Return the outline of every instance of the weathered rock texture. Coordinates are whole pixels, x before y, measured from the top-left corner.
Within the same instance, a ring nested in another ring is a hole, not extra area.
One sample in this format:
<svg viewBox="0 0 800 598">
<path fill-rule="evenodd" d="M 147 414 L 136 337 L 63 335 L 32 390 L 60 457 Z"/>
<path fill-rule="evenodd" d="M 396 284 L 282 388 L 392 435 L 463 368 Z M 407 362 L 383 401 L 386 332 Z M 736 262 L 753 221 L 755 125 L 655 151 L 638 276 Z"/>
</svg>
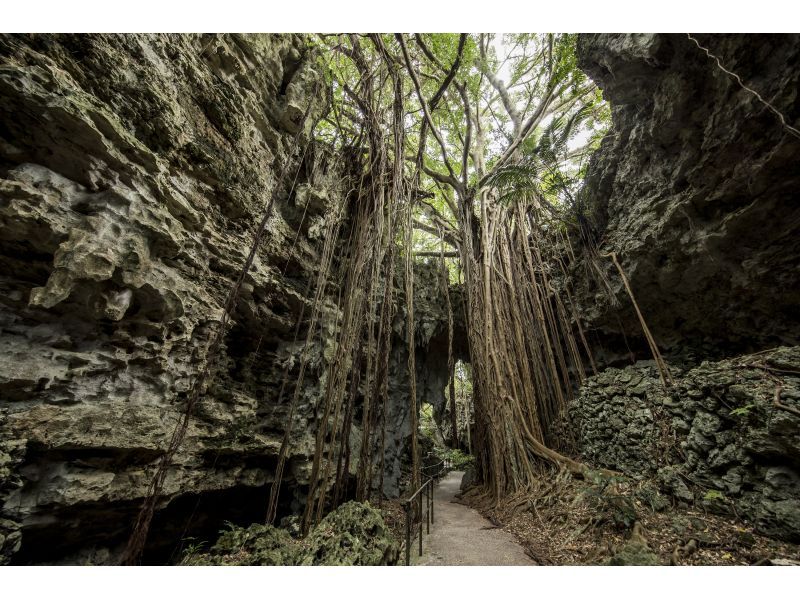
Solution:
<svg viewBox="0 0 800 598">
<path fill-rule="evenodd" d="M 56 558 L 83 546 L 123 539 L 194 378 L 207 361 L 207 341 L 218 322 L 225 297 L 248 252 L 255 226 L 271 193 L 279 198 L 266 239 L 243 286 L 232 328 L 214 365 L 215 376 L 166 482 L 164 503 L 185 495 L 187 508 L 199 495 L 265 487 L 280 443 L 285 408 L 275 403 L 282 362 L 293 357 L 292 329 L 301 305 L 307 304 L 306 283 L 317 267 L 316 240 L 320 233 L 322 211 L 338 190 L 322 156 L 307 152 L 298 176 L 298 192 L 287 198 L 291 176 L 277 189 L 278 173 L 286 166 L 294 176 L 312 124 L 325 107 L 325 95 L 317 89 L 321 79 L 304 39 L 298 36 L 29 35 L 0 38 L 0 227 L 1 298 L 0 399 L 8 411 L 7 424 L 28 447 L 18 472 L 24 484 L 5 498 L 3 516 L 22 523 L 21 561 Z M 314 199 L 295 243 L 295 232 L 308 198 Z M 311 115 L 293 143 L 309 101 Z M 294 448 L 303 459 L 309 451 L 300 438 Z M 180 516 L 155 526 L 184 525 Z M 308 405 L 297 416 L 309 418 Z"/>
<path fill-rule="evenodd" d="M 800 403 L 797 346 L 727 361 L 718 359 L 800 342 L 800 171 L 797 167 L 800 142 L 783 128 L 778 118 L 726 74 L 685 35 L 596 34 L 579 37 L 579 63 L 602 89 L 612 108 L 613 126 L 591 161 L 582 199 L 603 253 L 616 252 L 645 318 L 664 354 L 687 371 L 673 369 L 677 384 L 665 392 L 651 360 L 620 370 L 612 368 L 589 380 L 569 410 L 580 431 L 580 448 L 589 461 L 636 476 L 657 478 L 663 489 L 682 502 L 702 501 L 707 508 L 738 513 L 751 520 L 762 533 L 800 542 L 800 418 L 772 404 L 777 383 L 782 384 L 782 402 L 796 409 Z M 800 119 L 800 35 L 697 35 L 697 39 L 797 127 Z M 651 359 L 622 280 L 609 259 L 599 258 L 612 287 L 610 295 L 583 275 L 575 278 L 581 310 L 601 363 L 621 364 L 627 359 Z M 747 365 L 758 362 L 768 370 Z"/>
<path fill-rule="evenodd" d="M 246 565 L 269 566 L 278 565 L 369 566 L 392 565 L 397 562 L 399 555 L 399 544 L 379 510 L 367 504 L 351 501 L 340 506 L 327 515 L 304 540 L 296 540 L 285 530 L 266 525 L 254 524 L 245 529 L 237 527 L 225 531 L 207 553 L 201 552 L 191 552 L 184 557 L 182 564 L 191 565 Z"/>
<path fill-rule="evenodd" d="M 10 496 L 23 484 L 18 469 L 24 458 L 25 442 L 16 438 L 8 424 L 7 410 L 0 410 L 0 503 L 4 502 Z M 10 560 L 11 556 L 18 551 L 21 545 L 21 535 L 19 518 L 3 513 L 0 517 L 0 565 L 7 564 Z"/>
<path fill-rule="evenodd" d="M 584 195 L 588 215 L 604 241 L 603 250 L 618 255 L 648 323 L 663 350 L 699 357 L 728 356 L 800 341 L 800 173 L 797 158 L 800 153 L 800 140 L 788 134 L 774 115 L 726 74 L 683 34 L 583 34 L 578 41 L 579 63 L 601 88 L 612 108 L 613 126 L 591 162 Z M 725 35 L 697 35 L 698 40 L 782 113 L 793 126 L 800 127 L 800 37 L 796 35 Z M 624 330 L 637 357 L 645 359 L 640 329 L 620 279 L 607 259 L 605 265 L 620 307 L 614 307 L 597 286 L 585 286 L 579 297 L 588 326 L 607 338 L 605 361 L 612 361 L 628 351 L 619 331 Z"/>
<path fill-rule="evenodd" d="M 576 427 L 583 456 L 590 462 L 637 477 L 657 479 L 662 489 L 680 501 L 702 503 L 707 509 L 743 516 L 764 534 L 800 543 L 800 416 L 775 406 L 776 389 L 780 386 L 780 403 L 791 409 L 800 409 L 800 346 L 716 362 L 708 362 L 683 373 L 674 368 L 675 385 L 665 390 L 651 361 L 620 369 L 611 368 L 589 379 L 570 409 Z"/>
<path fill-rule="evenodd" d="M 294 35 L 6 35 L 0 37 L 0 240 L 0 555 L 19 563 L 49 561 L 113 562 L 124 541 L 195 377 L 209 361 L 208 341 L 218 324 L 226 295 L 242 266 L 268 198 L 275 197 L 275 209 L 254 264 L 244 281 L 231 327 L 211 363 L 211 381 L 168 475 L 145 559 L 156 562 L 170 558 L 180 537 L 210 535 L 227 520 L 244 525 L 262 521 L 305 336 L 303 326 L 296 341 L 294 328 L 301 311 L 310 312 L 322 240 L 333 205 L 346 199 L 346 169 L 339 158 L 309 140 L 311 127 L 326 109 L 325 80 L 305 37 Z M 285 515 L 302 508 L 314 441 L 314 409 L 324 386 L 320 383 L 334 343 L 337 314 L 334 288 L 323 309 L 321 342 L 310 348 L 310 365 L 296 414 L 280 512 Z M 396 495 L 409 432 L 404 350 L 399 336 L 392 371 L 386 488 Z M 439 372 L 428 381 L 424 353 L 418 361 L 421 397 L 444 390 Z M 420 314 L 420 343 L 442 334 L 446 319 Z M 404 313 L 398 313 L 395 329 L 402 333 Z M 288 386 L 278 400 L 286 366 Z"/>
</svg>

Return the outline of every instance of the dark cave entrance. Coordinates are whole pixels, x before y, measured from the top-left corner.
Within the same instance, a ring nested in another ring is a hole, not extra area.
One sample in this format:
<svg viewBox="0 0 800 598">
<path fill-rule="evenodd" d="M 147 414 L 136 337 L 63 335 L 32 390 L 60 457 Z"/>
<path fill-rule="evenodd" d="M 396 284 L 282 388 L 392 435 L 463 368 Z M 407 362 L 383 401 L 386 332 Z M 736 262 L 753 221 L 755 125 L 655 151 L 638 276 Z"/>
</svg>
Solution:
<svg viewBox="0 0 800 598">
<path fill-rule="evenodd" d="M 186 550 L 193 546 L 200 546 L 206 550 L 215 543 L 220 533 L 231 524 L 246 527 L 254 523 L 264 523 L 271 484 L 258 486 L 239 485 L 223 489 L 183 494 L 155 513 L 141 561 L 143 565 L 177 564 Z M 12 564 L 19 565 L 68 562 L 74 564 L 115 564 L 120 552 L 126 543 L 140 505 L 139 501 L 131 501 L 123 506 L 117 505 L 112 509 L 104 509 L 103 505 L 92 503 L 63 510 L 55 514 L 55 519 L 24 525 L 22 548 L 14 555 Z M 307 488 L 292 481 L 284 483 L 280 496 L 276 523 L 298 512 Z"/>
</svg>

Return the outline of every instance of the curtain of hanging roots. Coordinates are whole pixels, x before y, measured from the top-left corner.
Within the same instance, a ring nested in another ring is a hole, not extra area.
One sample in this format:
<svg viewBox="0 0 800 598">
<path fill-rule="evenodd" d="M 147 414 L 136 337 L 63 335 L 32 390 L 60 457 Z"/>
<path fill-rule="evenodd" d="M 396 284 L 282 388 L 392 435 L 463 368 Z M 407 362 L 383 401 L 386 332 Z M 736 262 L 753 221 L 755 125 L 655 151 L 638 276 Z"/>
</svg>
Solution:
<svg viewBox="0 0 800 598">
<path fill-rule="evenodd" d="M 372 86 L 376 81 L 366 67 L 356 39 L 353 48 L 357 64 L 364 75 L 357 100 L 364 113 L 363 129 L 369 152 L 369 161 L 354 192 L 343 202 L 326 235 L 316 291 L 298 377 L 288 411 L 286 427 L 267 509 L 267 522 L 275 522 L 281 485 L 290 446 L 295 408 L 301 394 L 311 346 L 317 339 L 324 297 L 333 280 L 338 279 L 338 314 L 333 351 L 323 377 L 326 386 L 315 407 L 316 433 L 307 501 L 302 520 L 303 533 L 319 521 L 327 505 L 336 505 L 347 497 L 347 488 L 352 462 L 356 460 L 356 499 L 369 499 L 376 479 L 375 467 L 379 468 L 379 497 L 383 495 L 388 395 L 388 374 L 392 332 L 391 322 L 396 309 L 393 291 L 395 279 L 396 243 L 399 235 L 405 231 L 407 309 L 409 313 L 409 367 L 412 403 L 415 403 L 413 348 L 413 276 L 410 249 L 410 201 L 403 177 L 404 143 L 402 78 L 393 73 L 392 136 L 386 135 L 382 112 L 373 107 L 381 104 L 382 85 Z M 362 403 L 361 420 L 361 445 L 355 458 L 351 453 L 350 440 L 359 399 Z M 333 253 L 342 255 L 338 277 L 331 274 Z M 414 470 L 418 471 L 414 420 L 412 427 Z M 350 226 L 348 239 L 340 239 L 340 228 L 346 222 Z"/>
<path fill-rule="evenodd" d="M 365 309 L 370 277 L 366 275 L 370 260 L 369 249 L 373 248 L 371 235 L 370 192 L 365 193 L 362 184 L 355 200 L 355 210 L 347 255 L 347 269 L 341 291 L 340 320 L 333 358 L 327 367 L 326 388 L 316 412 L 317 428 L 313 461 L 307 502 L 303 520 L 304 531 L 321 518 L 330 481 L 332 464 L 342 452 L 349 436 L 349 429 L 344 429 L 340 421 L 345 400 L 351 401 L 355 398 L 360 380 L 361 344 L 363 329 L 366 316 Z M 347 394 L 348 380 L 351 388 Z"/>
<path fill-rule="evenodd" d="M 391 348 L 391 318 L 393 313 L 394 245 L 398 227 L 403 222 L 397 217 L 399 206 L 404 200 L 401 162 L 394 160 L 393 168 L 389 169 L 387 141 L 375 126 L 370 135 L 369 184 L 361 186 L 354 202 L 351 233 L 346 253 L 346 270 L 340 305 L 341 318 L 334 356 L 328 365 L 325 392 L 317 409 L 317 429 L 307 505 L 303 517 L 303 531 L 322 518 L 332 484 L 334 506 L 345 497 L 352 457 L 350 444 L 351 430 L 356 423 L 353 418 L 357 400 L 363 397 L 361 446 L 357 458 L 356 497 L 363 500 L 370 494 L 374 477 L 375 453 L 382 455 L 385 447 L 386 408 L 388 400 L 388 358 Z M 373 431 L 379 418 L 382 424 L 379 448 Z M 383 462 L 380 458 L 382 494 Z M 378 405 L 372 398 L 376 396 L 381 397 Z M 395 156 L 403 156 L 395 147 Z M 382 301 L 375 300 L 382 295 Z"/>
<path fill-rule="evenodd" d="M 391 323 L 395 313 L 395 305 L 393 293 L 395 276 L 396 253 L 395 252 L 398 230 L 400 210 L 406 195 L 404 191 L 403 155 L 404 142 L 402 86 L 401 80 L 395 78 L 395 96 L 393 104 L 393 125 L 394 157 L 389 200 L 386 209 L 388 226 L 382 228 L 386 233 L 383 238 L 383 267 L 384 277 L 378 336 L 378 353 L 375 360 L 376 371 L 373 380 L 373 388 L 378 389 L 381 402 L 381 428 L 380 443 L 378 447 L 374 446 L 374 428 L 377 423 L 377 409 L 370 428 L 369 445 L 374 452 L 376 447 L 379 456 L 379 499 L 382 500 L 384 488 L 384 461 L 386 434 L 386 412 L 388 404 L 388 371 L 391 348 L 392 328 Z M 359 472 L 358 499 L 369 499 L 372 488 L 374 459 L 365 452 L 361 457 L 362 465 Z M 376 287 L 380 274 L 377 270 L 374 274 Z"/>
<path fill-rule="evenodd" d="M 315 295 L 313 301 L 304 347 L 301 354 L 299 373 L 295 384 L 295 388 L 289 406 L 282 443 L 280 449 L 273 483 L 271 487 L 266 518 L 266 523 L 274 523 L 277 512 L 278 499 L 284 471 L 290 445 L 297 402 L 302 392 L 308 361 L 310 348 L 315 339 L 334 253 L 338 239 L 342 221 L 342 203 L 330 219 L 325 234 L 320 262 L 320 268 L 317 274 Z M 284 374 L 284 378 L 279 395 L 278 403 L 280 403 L 284 390 L 289 367 L 287 364 Z"/>
<path fill-rule="evenodd" d="M 455 370 L 453 350 L 453 329 L 454 323 L 452 307 L 449 292 L 449 271 L 444 254 L 444 241 L 442 228 L 439 229 L 440 241 L 441 292 L 445 299 L 447 309 L 448 321 L 448 382 L 450 413 L 451 437 L 451 448 L 458 448 L 458 436 L 455 391 Z"/>
<path fill-rule="evenodd" d="M 572 331 L 571 316 L 553 283 L 553 257 L 565 249 L 561 232 L 544 218 L 544 213 L 536 199 L 510 206 L 497 203 L 489 191 L 480 194 L 479 250 L 475 251 L 473 235 L 463 234 L 462 258 L 465 276 L 476 424 L 475 446 L 480 477 L 484 483 L 485 498 L 493 502 L 505 496 L 529 489 L 545 463 L 565 466 L 575 473 L 583 473 L 585 467 L 557 452 L 568 446 L 569 440 L 556 424 L 572 391 L 571 377 L 584 378 L 583 359 Z M 463 231 L 471 231 L 472 212 L 464 207 L 460 220 Z"/>
</svg>

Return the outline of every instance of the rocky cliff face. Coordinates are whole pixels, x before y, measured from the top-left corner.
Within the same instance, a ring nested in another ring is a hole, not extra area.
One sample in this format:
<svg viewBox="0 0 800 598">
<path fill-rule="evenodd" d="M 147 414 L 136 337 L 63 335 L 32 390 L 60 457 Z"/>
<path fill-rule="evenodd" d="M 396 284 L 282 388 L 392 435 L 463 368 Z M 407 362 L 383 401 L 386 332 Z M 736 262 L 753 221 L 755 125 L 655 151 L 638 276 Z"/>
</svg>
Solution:
<svg viewBox="0 0 800 598">
<path fill-rule="evenodd" d="M 569 411 L 580 434 L 580 448 L 586 460 L 639 477 L 654 477 L 677 501 L 702 503 L 706 508 L 744 516 L 765 534 L 800 541 L 800 482 L 797 349 L 800 333 L 800 171 L 797 167 L 800 140 L 786 132 L 777 118 L 684 35 L 582 35 L 579 41 L 580 63 L 601 88 L 612 106 L 613 126 L 591 161 L 583 197 L 603 252 L 616 252 L 655 340 L 675 366 L 676 385 L 665 391 L 650 360 L 620 370 L 612 368 L 590 379 Z M 800 116 L 800 36 L 698 35 L 697 40 L 797 126 Z M 582 310 L 602 362 L 623 364 L 625 359 L 651 359 L 620 277 L 607 258 L 600 257 L 612 289 L 611 296 L 585 277 L 576 278 Z M 783 345 L 789 348 L 718 362 L 720 358 Z M 785 408 L 773 402 L 778 388 Z"/>
<path fill-rule="evenodd" d="M 584 458 L 594 463 L 642 479 L 657 479 L 663 491 L 683 503 L 696 503 L 711 511 L 742 517 L 764 534 L 800 543 L 800 395 L 800 348 L 793 347 L 717 362 L 706 362 L 686 372 L 672 369 L 677 384 L 667 389 L 662 386 L 652 361 L 621 369 L 611 368 L 590 379 L 571 408 Z"/>
<path fill-rule="evenodd" d="M 111 562 L 124 542 L 160 455 L 165 449 L 194 378 L 210 359 L 212 379 L 168 475 L 145 558 L 155 562 L 170 558 L 180 538 L 218 531 L 226 519 L 245 525 L 262 521 L 306 332 L 294 333 L 301 311 L 310 312 L 326 219 L 347 195 L 343 162 L 309 140 L 311 127 L 326 108 L 324 78 L 304 37 L 295 35 L 7 35 L 0 38 L 0 500 L 0 558 L 20 563 L 48 561 Z M 314 415 L 330 343 L 334 342 L 337 312 L 333 295 L 324 308 L 322 341 L 311 349 L 310 368 L 298 407 L 280 512 L 297 510 L 304 499 L 314 441 Z M 409 431 L 402 348 L 393 358 L 386 488 L 396 494 Z M 276 201 L 266 236 L 242 288 L 231 327 L 213 358 L 208 355 L 208 339 L 217 327 L 227 293 L 246 259 L 256 226 L 271 195 Z M 444 316 L 433 315 L 419 342 L 441 334 Z M 418 360 L 423 394 L 441 383 L 425 383 L 425 358 Z M 399 348 L 403 325 L 401 312 L 395 325 Z M 285 367 L 289 385 L 279 401 Z"/>
<path fill-rule="evenodd" d="M 684 35 L 597 34 L 580 36 L 578 50 L 580 65 L 595 80 L 612 106 L 613 126 L 590 164 L 584 199 L 606 251 L 616 251 L 647 321 L 660 345 L 671 354 L 691 351 L 697 357 L 731 355 L 784 344 L 797 344 L 800 339 L 800 208 L 797 198 L 800 176 L 797 166 L 800 140 L 785 131 L 776 116 L 745 91 Z M 800 36 L 796 35 L 697 35 L 698 40 L 797 127 L 800 122 Z M 619 308 L 595 286 L 583 288 L 582 301 L 589 326 L 607 338 L 610 354 L 627 352 L 619 333 L 623 329 L 629 337 L 640 336 L 640 328 L 615 269 L 605 262 Z M 641 359 L 647 354 L 632 347 Z"/>
<path fill-rule="evenodd" d="M 301 306 L 307 303 L 306 283 L 316 268 L 316 246 L 322 210 L 340 191 L 314 147 L 301 156 L 312 124 L 325 107 L 321 78 L 303 38 L 296 36 L 30 36 L 4 36 L 0 41 L 0 223 L 1 301 L 0 394 L 7 425 L 26 446 L 24 461 L 14 470 L 23 483 L 4 497 L 3 514 L 23 527 L 20 561 L 56 558 L 84 546 L 118 541 L 124 535 L 177 418 L 193 378 L 205 364 L 208 338 L 218 322 L 225 297 L 249 250 L 254 228 L 271 193 L 279 198 L 267 237 L 243 287 L 233 326 L 214 365 L 216 375 L 166 483 L 164 504 L 177 504 L 179 513 L 202 494 L 222 503 L 268 483 L 286 413 L 275 401 L 282 360 L 292 357 L 291 332 Z M 281 168 L 299 169 L 297 191 L 289 195 L 290 177 L 276 188 Z M 294 238 L 305 200 L 311 206 L 295 243 Z M 301 439 L 295 445 L 299 456 L 308 453 Z M 298 135 L 304 111 L 311 113 Z M 173 526 L 168 517 L 156 525 Z"/>
</svg>

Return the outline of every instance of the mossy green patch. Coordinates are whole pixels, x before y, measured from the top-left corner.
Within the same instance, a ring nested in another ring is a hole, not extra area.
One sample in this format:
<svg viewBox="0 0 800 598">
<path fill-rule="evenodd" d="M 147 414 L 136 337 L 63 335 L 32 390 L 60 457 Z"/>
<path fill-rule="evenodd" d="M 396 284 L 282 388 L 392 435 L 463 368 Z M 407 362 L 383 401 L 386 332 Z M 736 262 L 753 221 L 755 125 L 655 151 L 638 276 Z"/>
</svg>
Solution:
<svg viewBox="0 0 800 598">
<path fill-rule="evenodd" d="M 399 546 L 383 519 L 380 511 L 368 504 L 351 501 L 344 504 L 326 516 L 304 540 L 294 540 L 288 531 L 268 525 L 254 524 L 246 528 L 233 526 L 221 534 L 214 546 L 206 553 L 193 549 L 185 554 L 180 564 L 187 565 L 389 565 L 398 562 Z"/>
</svg>

